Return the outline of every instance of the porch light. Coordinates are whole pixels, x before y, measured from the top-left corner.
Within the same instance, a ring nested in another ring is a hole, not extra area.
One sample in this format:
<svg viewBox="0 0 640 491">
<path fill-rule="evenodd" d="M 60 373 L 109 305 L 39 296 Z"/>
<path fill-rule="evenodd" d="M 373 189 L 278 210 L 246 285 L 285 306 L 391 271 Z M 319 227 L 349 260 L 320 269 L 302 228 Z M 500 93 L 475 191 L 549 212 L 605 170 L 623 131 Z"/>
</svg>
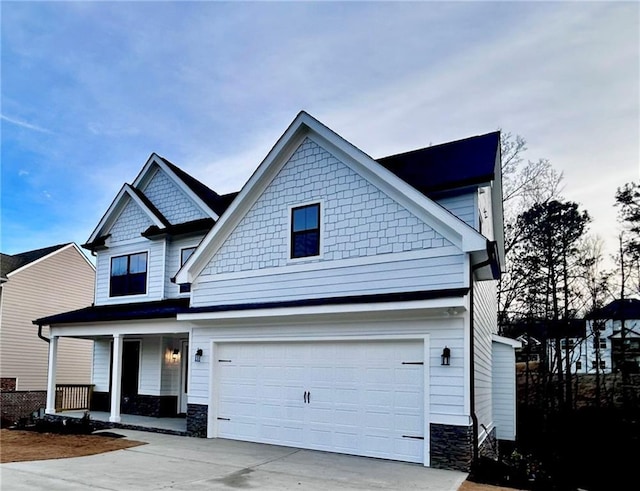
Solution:
<svg viewBox="0 0 640 491">
<path fill-rule="evenodd" d="M 199 348 L 198 348 L 195 353 L 195 362 L 200 362 L 203 354 L 203 350 Z"/>
<path fill-rule="evenodd" d="M 179 350 L 178 348 L 174 348 L 172 354 L 172 359 L 173 361 L 177 361 L 179 354 Z"/>
<path fill-rule="evenodd" d="M 450 365 L 450 349 L 446 346 L 445 346 L 442 353 L 441 358 L 441 365 L 446 366 Z"/>
</svg>

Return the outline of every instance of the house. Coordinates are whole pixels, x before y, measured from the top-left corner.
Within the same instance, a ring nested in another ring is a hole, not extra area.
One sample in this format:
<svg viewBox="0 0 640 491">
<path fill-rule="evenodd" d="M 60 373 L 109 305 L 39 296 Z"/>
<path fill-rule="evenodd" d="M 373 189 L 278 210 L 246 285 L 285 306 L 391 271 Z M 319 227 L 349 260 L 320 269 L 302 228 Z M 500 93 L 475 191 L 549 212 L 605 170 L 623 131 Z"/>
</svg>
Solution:
<svg viewBox="0 0 640 491">
<path fill-rule="evenodd" d="M 398 460 L 449 469 L 468 469 L 472 460 L 501 440 L 515 439 L 515 341 L 497 336 L 496 282 L 503 262 L 503 242 L 500 137 L 499 131 L 375 160 L 308 114 L 300 112 L 237 194 L 221 196 L 154 153 L 131 185 L 126 183 L 84 246 L 97 255 L 96 306 L 37 319 L 35 324 L 50 326 L 52 359 L 61 338 L 78 337 L 94 339 L 94 408 L 107 409 L 114 424 L 126 413 L 160 416 L 185 413 L 187 431 L 194 436 L 227 438 Z M 50 395 L 46 412 L 55 413 Z M 51 365 L 50 390 L 56 367 Z"/>
<path fill-rule="evenodd" d="M 76 244 L 68 243 L 11 255 L 0 254 L 0 375 L 3 391 L 44 391 L 47 387 L 47 363 L 49 351 L 47 343 L 41 338 L 47 338 L 49 334 L 47 327 L 40 332 L 31 324 L 34 318 L 53 314 L 66 309 L 75 309 L 92 305 L 95 276 L 94 266 Z M 92 357 L 92 342 L 88 340 L 67 338 L 60 343 L 58 353 L 57 384 L 89 384 L 91 379 Z"/>
<path fill-rule="evenodd" d="M 586 373 L 595 373 L 597 366 L 602 374 L 620 370 L 625 363 L 629 371 L 638 373 L 640 365 L 640 300 L 632 298 L 615 300 L 588 315 L 586 322 L 588 336 L 585 340 L 583 365 Z"/>
</svg>

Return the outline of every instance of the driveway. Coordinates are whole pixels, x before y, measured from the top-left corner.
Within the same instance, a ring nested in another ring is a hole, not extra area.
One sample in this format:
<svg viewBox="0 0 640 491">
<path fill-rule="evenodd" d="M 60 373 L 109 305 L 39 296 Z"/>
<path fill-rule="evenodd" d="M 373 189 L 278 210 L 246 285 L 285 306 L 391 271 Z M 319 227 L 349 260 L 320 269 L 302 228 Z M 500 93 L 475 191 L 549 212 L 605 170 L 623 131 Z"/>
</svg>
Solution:
<svg viewBox="0 0 640 491">
<path fill-rule="evenodd" d="M 467 473 L 426 468 L 420 465 L 291 448 L 226 440 L 193 438 L 117 429 L 117 433 L 131 439 L 146 442 L 146 445 L 91 456 L 65 459 L 1 464 L 0 469 L 0 488 L 14 491 L 25 490 L 69 491 L 93 489 L 125 491 L 171 489 L 183 490 L 206 489 L 314 490 L 407 490 L 456 491 L 467 477 Z"/>
</svg>

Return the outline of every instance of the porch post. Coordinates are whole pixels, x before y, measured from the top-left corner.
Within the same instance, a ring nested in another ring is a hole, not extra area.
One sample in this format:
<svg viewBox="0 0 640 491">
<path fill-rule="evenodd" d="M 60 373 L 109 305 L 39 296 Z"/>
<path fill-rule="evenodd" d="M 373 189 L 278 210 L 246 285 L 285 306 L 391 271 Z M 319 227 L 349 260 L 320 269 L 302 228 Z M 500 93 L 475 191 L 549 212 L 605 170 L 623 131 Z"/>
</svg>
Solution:
<svg viewBox="0 0 640 491">
<path fill-rule="evenodd" d="M 56 396 L 56 375 L 57 355 L 58 337 L 51 334 L 49 341 L 48 367 L 47 382 L 47 392 L 45 414 L 55 414 L 56 412 L 55 402 Z"/>
<path fill-rule="evenodd" d="M 111 410 L 109 420 L 111 422 L 120 422 L 121 379 L 122 371 L 122 350 L 123 340 L 121 334 L 113 334 L 113 364 L 111 378 Z"/>
</svg>

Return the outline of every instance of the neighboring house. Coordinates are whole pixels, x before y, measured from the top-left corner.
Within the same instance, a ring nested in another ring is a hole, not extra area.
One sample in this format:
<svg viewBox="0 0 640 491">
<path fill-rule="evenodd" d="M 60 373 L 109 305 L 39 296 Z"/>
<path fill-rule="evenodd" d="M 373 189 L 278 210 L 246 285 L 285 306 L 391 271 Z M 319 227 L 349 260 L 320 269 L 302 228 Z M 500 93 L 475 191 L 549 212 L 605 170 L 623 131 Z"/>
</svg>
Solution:
<svg viewBox="0 0 640 491">
<path fill-rule="evenodd" d="M 591 313 L 587 318 L 587 337 L 584 343 L 584 350 L 583 364 L 586 373 L 596 373 L 596 367 L 600 368 L 600 373 L 609 373 L 619 370 L 625 360 L 629 371 L 638 372 L 640 365 L 640 299 L 618 299 Z"/>
<path fill-rule="evenodd" d="M 47 389 L 47 368 L 49 349 L 47 342 L 38 337 L 38 329 L 31 323 L 34 318 L 49 315 L 67 309 L 78 309 L 92 304 L 95 279 L 95 268 L 76 244 L 68 243 L 12 255 L 0 254 L 0 376 L 3 390 L 40 391 Z M 60 343 L 58 351 L 58 367 L 56 381 L 60 384 L 89 384 L 91 379 L 92 359 L 92 341 L 68 338 Z M 40 335 L 48 337 L 48 329 L 44 328 Z"/>
<path fill-rule="evenodd" d="M 496 132 L 375 160 L 304 112 L 300 112 L 238 194 L 221 196 L 153 153 L 132 185 L 125 185 L 85 245 L 97 255 L 96 299 L 93 307 L 42 318 L 33 322 L 51 326 L 53 359 L 60 339 L 68 337 L 94 338 L 94 408 L 109 409 L 113 423 L 127 413 L 159 416 L 184 413 L 190 435 L 236 439 L 421 463 L 436 468 L 467 469 L 480 451 L 490 450 L 495 439 L 515 439 L 515 341 L 497 336 L 496 284 L 503 258 L 503 242 L 500 135 Z M 55 413 L 51 393 L 46 412 Z"/>
</svg>

